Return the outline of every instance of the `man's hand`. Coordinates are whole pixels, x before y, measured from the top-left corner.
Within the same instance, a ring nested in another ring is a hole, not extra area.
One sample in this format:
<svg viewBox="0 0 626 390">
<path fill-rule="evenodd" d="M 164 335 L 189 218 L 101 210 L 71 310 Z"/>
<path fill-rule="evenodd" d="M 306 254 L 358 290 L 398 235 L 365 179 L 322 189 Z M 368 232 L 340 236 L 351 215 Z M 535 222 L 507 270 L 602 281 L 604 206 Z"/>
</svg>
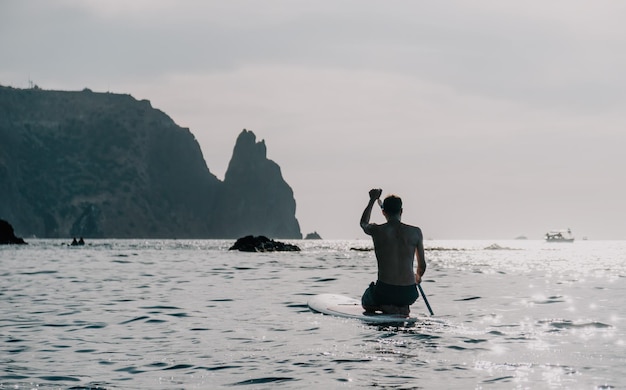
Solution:
<svg viewBox="0 0 626 390">
<path fill-rule="evenodd" d="M 415 273 L 415 280 L 416 284 L 420 284 L 421 282 L 421 275 L 420 277 L 419 273 Z"/>
<path fill-rule="evenodd" d="M 379 199 L 382 193 L 382 189 L 371 189 L 369 192 L 370 199 L 373 200 Z"/>
</svg>

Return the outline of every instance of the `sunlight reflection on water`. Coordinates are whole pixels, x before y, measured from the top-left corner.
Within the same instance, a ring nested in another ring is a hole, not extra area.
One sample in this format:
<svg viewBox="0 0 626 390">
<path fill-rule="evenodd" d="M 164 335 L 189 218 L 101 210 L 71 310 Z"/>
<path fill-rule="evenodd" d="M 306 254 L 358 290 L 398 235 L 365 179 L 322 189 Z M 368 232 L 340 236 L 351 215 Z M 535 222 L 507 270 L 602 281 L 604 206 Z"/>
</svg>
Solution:
<svg viewBox="0 0 626 390">
<path fill-rule="evenodd" d="M 376 274 L 375 258 L 368 240 L 295 241 L 303 250 L 298 253 L 229 253 L 230 240 L 93 240 L 83 249 L 68 248 L 57 240 L 36 240 L 27 247 L 0 248 L 1 273 L 0 298 L 0 387 L 25 388 L 91 387 L 110 388 L 200 388 L 239 385 L 261 388 L 410 387 L 440 388 L 443 376 L 449 388 L 511 387 L 544 388 L 626 387 L 624 309 L 626 242 L 576 242 L 572 244 L 549 244 L 537 241 L 427 241 L 428 270 L 422 285 L 436 314 L 430 318 L 421 299 L 411 309 L 423 319 L 412 327 L 371 326 L 358 321 L 335 318 L 310 312 L 305 304 L 311 295 L 332 292 L 358 297 Z"/>
</svg>

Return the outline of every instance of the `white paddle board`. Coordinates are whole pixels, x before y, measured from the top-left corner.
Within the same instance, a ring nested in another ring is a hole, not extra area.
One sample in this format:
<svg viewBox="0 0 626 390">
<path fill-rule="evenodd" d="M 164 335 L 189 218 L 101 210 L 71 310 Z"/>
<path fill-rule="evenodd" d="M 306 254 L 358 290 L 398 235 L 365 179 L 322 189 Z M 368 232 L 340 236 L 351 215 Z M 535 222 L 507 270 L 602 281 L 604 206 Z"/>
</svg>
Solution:
<svg viewBox="0 0 626 390">
<path fill-rule="evenodd" d="M 313 311 L 329 315 L 347 318 L 353 318 L 372 323 L 387 323 L 410 322 L 415 322 L 418 318 L 411 316 L 405 316 L 398 314 L 383 314 L 382 312 L 368 313 L 363 309 L 359 300 L 347 296 L 336 294 L 321 294 L 316 295 L 309 299 L 308 304 L 309 308 Z"/>
</svg>

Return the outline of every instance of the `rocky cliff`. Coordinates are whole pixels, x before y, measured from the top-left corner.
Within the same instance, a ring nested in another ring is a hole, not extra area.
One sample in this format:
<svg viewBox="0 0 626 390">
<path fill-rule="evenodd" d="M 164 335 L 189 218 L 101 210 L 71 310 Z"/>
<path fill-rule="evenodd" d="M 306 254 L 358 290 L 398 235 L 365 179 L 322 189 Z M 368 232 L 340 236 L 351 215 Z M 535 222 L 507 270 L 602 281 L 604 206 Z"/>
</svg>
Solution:
<svg viewBox="0 0 626 390">
<path fill-rule="evenodd" d="M 22 238 L 15 236 L 13 228 L 7 221 L 0 219 L 0 245 L 15 244 L 27 244 Z"/>
<path fill-rule="evenodd" d="M 232 158 L 229 164 L 217 202 L 225 212 L 215 220 L 219 237 L 237 237 L 249 234 L 270 236 L 286 238 L 302 238 L 298 222 L 293 216 L 296 210 L 296 205 L 292 190 L 285 182 L 282 176 L 280 168 L 277 164 L 266 157 L 266 146 L 264 141 L 256 142 L 255 134 L 244 129 L 237 139 Z M 232 219 L 239 222 L 236 224 L 231 223 Z"/>
<path fill-rule="evenodd" d="M 289 238 L 301 237 L 295 214 L 295 202 L 290 188 L 282 179 L 278 166 L 271 161 L 255 159 L 251 165 L 246 154 L 238 154 L 238 141 L 231 164 L 252 169 L 259 165 L 273 165 L 275 169 L 250 172 L 244 168 L 221 182 L 207 168 L 199 145 L 189 130 L 178 126 L 164 113 L 151 107 L 148 101 L 138 101 L 128 95 L 106 93 L 51 91 L 35 89 L 24 90 L 0 87 L 0 217 L 10 222 L 21 236 L 56 237 L 79 236 L 97 238 L 234 238 L 244 234 L 264 234 L 270 236 Z M 260 194 L 251 209 L 271 210 L 274 214 L 233 215 L 229 211 L 232 203 L 222 204 L 225 200 L 248 199 L 238 190 Z M 289 194 L 289 198 L 280 202 L 285 207 L 271 208 L 276 193 L 255 185 L 267 183 L 281 187 L 280 195 Z M 255 136 L 250 132 L 244 131 L 245 137 Z"/>
</svg>

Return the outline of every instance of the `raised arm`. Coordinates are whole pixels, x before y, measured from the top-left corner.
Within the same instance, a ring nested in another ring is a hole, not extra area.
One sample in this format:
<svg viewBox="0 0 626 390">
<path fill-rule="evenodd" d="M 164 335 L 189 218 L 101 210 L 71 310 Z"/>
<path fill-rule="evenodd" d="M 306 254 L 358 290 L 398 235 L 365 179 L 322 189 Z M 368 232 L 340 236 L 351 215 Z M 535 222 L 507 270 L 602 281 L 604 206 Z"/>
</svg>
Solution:
<svg viewBox="0 0 626 390">
<path fill-rule="evenodd" d="M 363 229 L 366 234 L 369 234 L 369 230 L 367 228 L 371 215 L 372 208 L 377 199 L 379 199 L 382 192 L 381 189 L 373 189 L 369 191 L 370 199 L 361 217 L 360 224 L 361 228 Z"/>
</svg>

